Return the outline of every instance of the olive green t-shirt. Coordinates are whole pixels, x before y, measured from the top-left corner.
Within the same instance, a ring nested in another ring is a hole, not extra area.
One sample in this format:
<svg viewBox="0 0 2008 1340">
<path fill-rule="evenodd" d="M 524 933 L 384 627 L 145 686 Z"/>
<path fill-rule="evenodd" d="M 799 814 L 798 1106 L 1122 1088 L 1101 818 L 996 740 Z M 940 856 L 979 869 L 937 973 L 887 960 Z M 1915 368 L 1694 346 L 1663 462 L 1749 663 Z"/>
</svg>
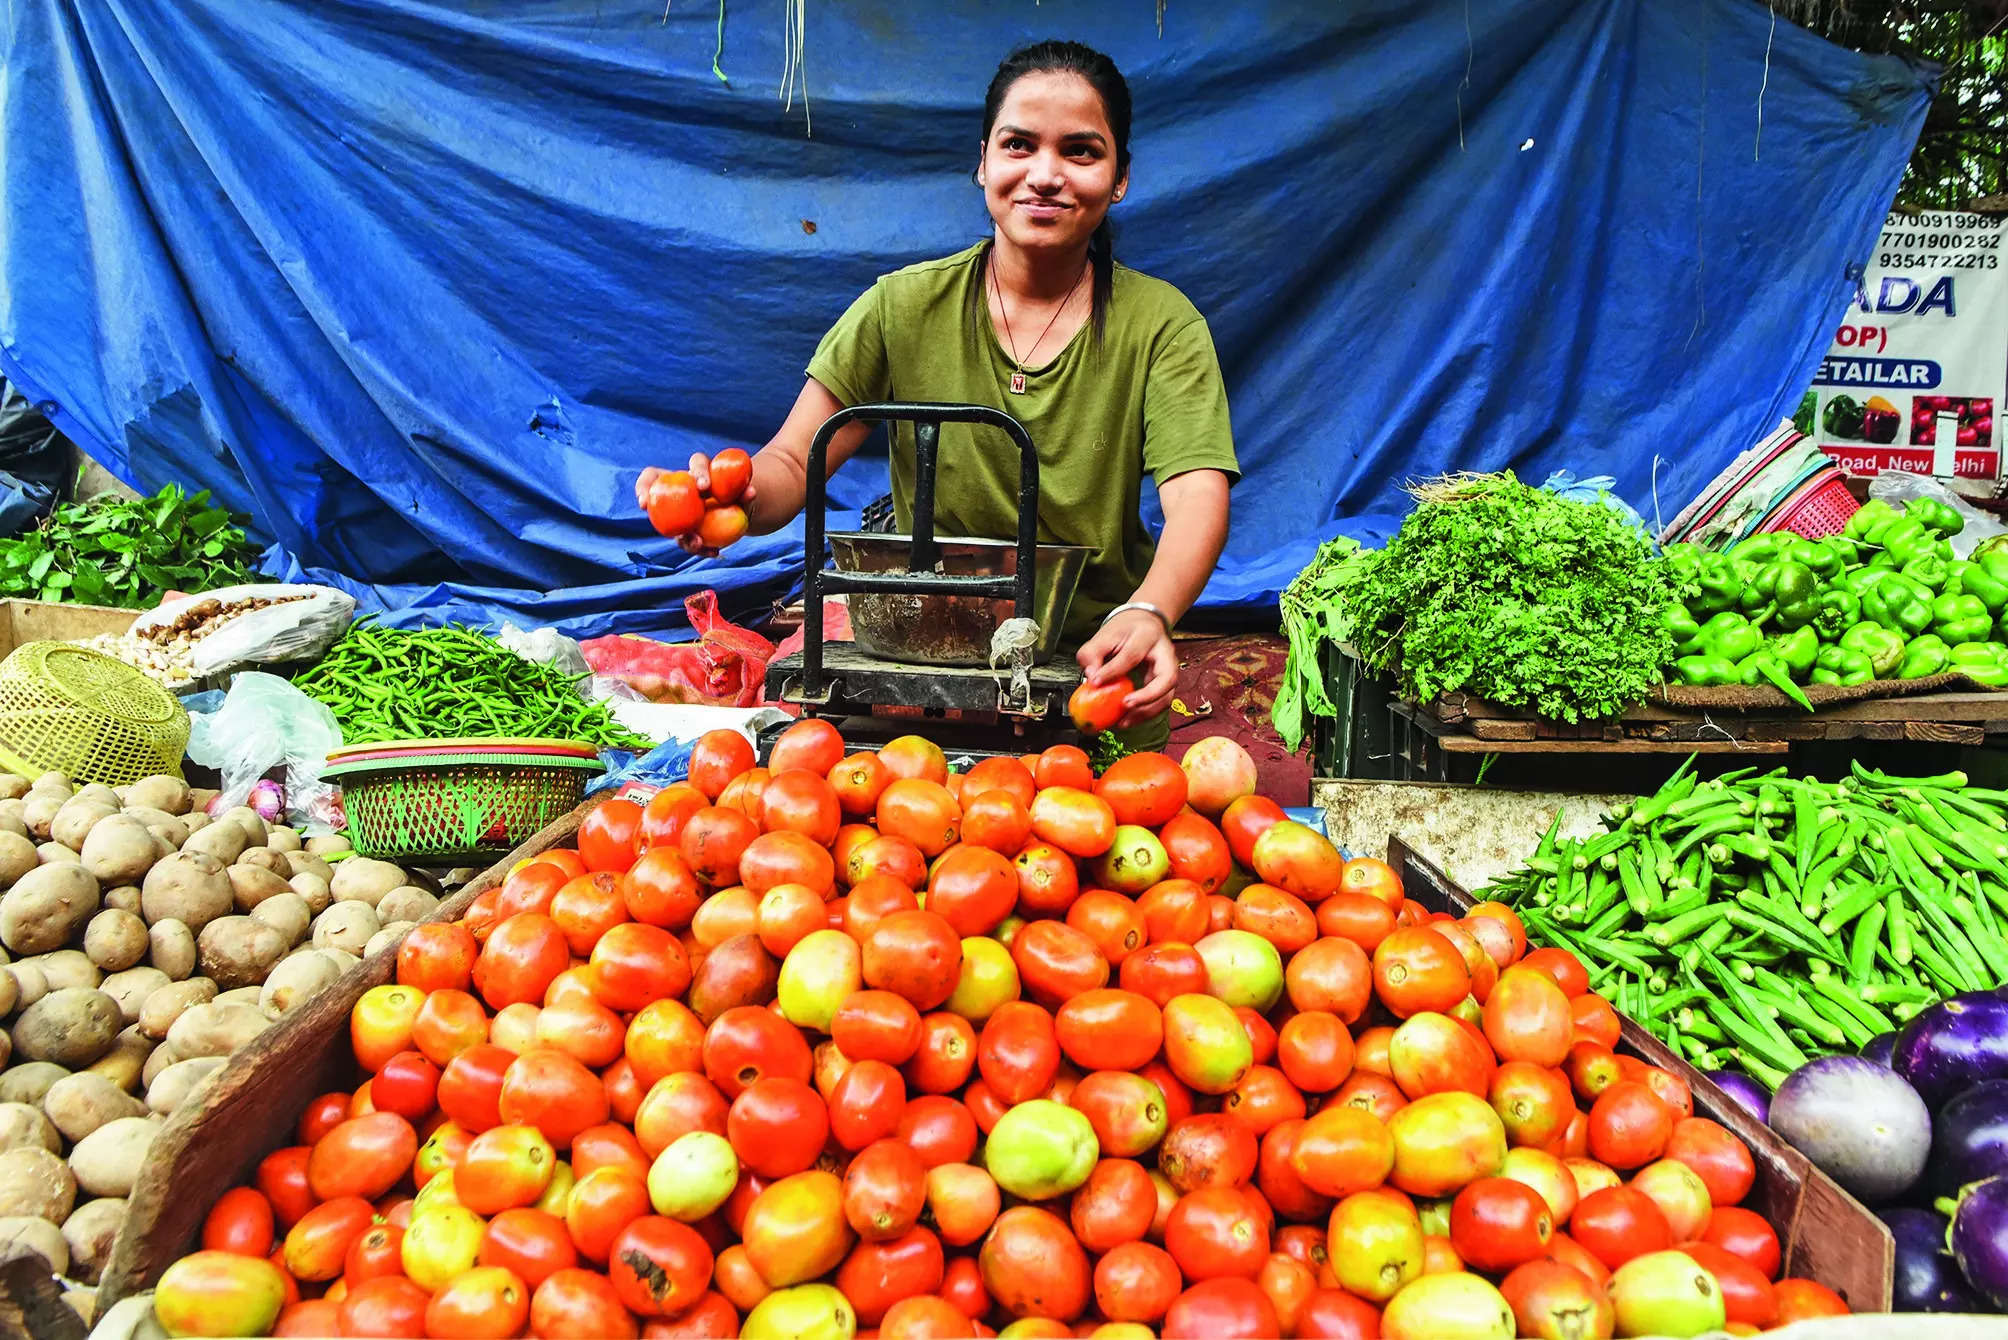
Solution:
<svg viewBox="0 0 2008 1340">
<path fill-rule="evenodd" d="M 1238 478 L 1224 384 L 1205 319 L 1174 286 L 1117 264 L 1100 345 L 1091 320 L 1044 366 L 1026 367 L 1026 393 L 1007 390 L 1013 369 L 988 316 L 985 289 L 987 241 L 948 257 L 911 266 L 879 278 L 823 338 L 806 371 L 846 406 L 877 402 L 962 402 L 998 407 L 1020 420 L 1034 441 L 1040 464 L 1039 540 L 1092 548 L 1063 635 L 1070 644 L 1085 640 L 1109 609 L 1130 599 L 1150 566 L 1155 547 L 1139 516 L 1140 486 L 1146 470 L 1159 485 L 1185 471 L 1214 468 Z M 943 424 L 937 466 L 936 534 L 1008 539 L 1016 537 L 1019 455 L 1003 433 L 985 426 Z M 891 480 L 898 527 L 911 531 L 914 455 L 912 424 L 896 424 L 891 447 Z M 1021 348 L 1039 334 L 1019 332 Z"/>
</svg>

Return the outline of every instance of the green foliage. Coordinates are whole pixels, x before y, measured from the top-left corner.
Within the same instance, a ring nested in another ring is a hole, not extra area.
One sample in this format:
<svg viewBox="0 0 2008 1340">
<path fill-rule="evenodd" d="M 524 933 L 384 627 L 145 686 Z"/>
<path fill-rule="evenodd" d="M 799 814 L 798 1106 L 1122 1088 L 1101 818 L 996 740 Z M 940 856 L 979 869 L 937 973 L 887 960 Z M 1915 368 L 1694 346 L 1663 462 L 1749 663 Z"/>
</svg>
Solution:
<svg viewBox="0 0 2008 1340">
<path fill-rule="evenodd" d="M 1315 672 L 1316 643 L 1321 637 L 1350 640 L 1369 672 L 1393 675 L 1403 693 L 1421 702 L 1458 689 L 1565 721 L 1611 717 L 1637 701 L 1659 680 L 1672 648 L 1657 614 L 1677 593 L 1663 561 L 1653 555 L 1646 537 L 1600 503 L 1571 501 L 1503 475 L 1461 481 L 1452 489 L 1432 489 L 1384 550 L 1352 550 L 1330 545 L 1285 594 L 1285 624 L 1298 674 L 1285 676 L 1296 703 L 1287 708 L 1280 694 L 1275 719 L 1287 742 L 1286 716 L 1300 734 L 1302 710 L 1330 710 Z"/>
<path fill-rule="evenodd" d="M 0 597 L 139 608 L 153 607 L 169 591 L 193 593 L 259 580 L 249 565 L 257 554 L 225 510 L 211 505 L 208 491 L 189 495 L 172 483 L 150 498 L 129 499 L 113 495 L 59 505 L 37 528 L 13 539 L 0 539 Z"/>
</svg>

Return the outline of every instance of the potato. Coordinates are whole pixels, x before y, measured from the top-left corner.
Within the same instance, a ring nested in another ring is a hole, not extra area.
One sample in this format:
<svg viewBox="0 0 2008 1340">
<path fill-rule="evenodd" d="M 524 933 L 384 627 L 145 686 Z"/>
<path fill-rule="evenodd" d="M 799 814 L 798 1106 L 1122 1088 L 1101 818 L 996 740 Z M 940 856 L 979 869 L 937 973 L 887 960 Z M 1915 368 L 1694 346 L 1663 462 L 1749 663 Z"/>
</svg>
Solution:
<svg viewBox="0 0 2008 1340">
<path fill-rule="evenodd" d="M 387 949 L 394 949 L 402 939 L 417 923 L 412 921 L 400 921 L 387 924 L 368 940 L 362 955 L 367 958 Z"/>
<path fill-rule="evenodd" d="M 141 1092 L 151 1086 L 166 1069 L 177 1063 L 180 1059 L 171 1047 L 164 1042 L 156 1044 L 142 1068 L 140 1079 Z"/>
<path fill-rule="evenodd" d="M 45 865 L 27 873 L 0 897 L 0 942 L 17 954 L 38 954 L 63 948 L 99 908 L 99 884 L 79 865 Z"/>
<path fill-rule="evenodd" d="M 280 931 L 285 937 L 289 948 L 302 942 L 306 937 L 313 918 L 305 899 L 291 890 L 263 901 L 251 911 L 250 916 Z"/>
<path fill-rule="evenodd" d="M 83 951 L 95 965 L 107 972 L 120 972 L 141 962 L 148 952 L 149 938 L 147 925 L 136 913 L 108 908 L 98 913 L 86 927 Z"/>
<path fill-rule="evenodd" d="M 263 846 L 269 824 L 253 809 L 247 805 L 239 805 L 228 810 L 219 816 L 219 821 L 235 823 L 251 837 L 253 846 Z"/>
<path fill-rule="evenodd" d="M 0 798 L 17 800 L 26 795 L 30 784 L 28 780 L 15 773 L 0 771 Z"/>
<path fill-rule="evenodd" d="M 266 847 L 273 852 L 283 854 L 301 852 L 301 840 L 299 834 L 291 826 L 268 826 L 266 837 Z"/>
<path fill-rule="evenodd" d="M 159 1044 L 139 1030 L 137 1024 L 128 1024 L 114 1039 L 110 1049 L 89 1066 L 86 1072 L 101 1076 L 123 1090 L 134 1093 L 139 1090 L 145 1066 Z"/>
<path fill-rule="evenodd" d="M 150 831 L 167 837 L 176 850 L 189 834 L 190 830 L 184 819 L 160 810 L 128 804 L 122 812 L 125 817 L 135 820 Z"/>
<path fill-rule="evenodd" d="M 156 861 L 155 837 L 141 822 L 127 815 L 110 815 L 93 826 L 80 847 L 81 863 L 104 887 L 138 884 Z"/>
<path fill-rule="evenodd" d="M 359 901 L 375 908 L 391 890 L 409 882 L 402 868 L 389 863 L 365 858 L 353 858 L 341 862 L 329 884 L 335 901 Z"/>
<path fill-rule="evenodd" d="M 330 957 L 344 973 L 361 962 L 361 957 L 354 952 L 337 946 L 321 946 L 316 951 Z"/>
<path fill-rule="evenodd" d="M 165 775 L 154 775 L 133 783 L 127 790 L 126 804 L 156 809 L 174 815 L 186 815 L 192 807 L 191 790 L 182 779 Z"/>
<path fill-rule="evenodd" d="M 270 1016 L 282 1014 L 311 998 L 340 978 L 346 969 L 329 951 L 309 949 L 304 952 L 289 956 L 275 966 L 262 987 L 260 1001 L 262 1007 Z"/>
<path fill-rule="evenodd" d="M 252 845 L 248 834 L 237 824 L 218 821 L 191 834 L 182 847 L 182 854 L 198 853 L 213 857 L 223 866 L 234 862 L 239 854 Z"/>
<path fill-rule="evenodd" d="M 26 1008 L 41 998 L 49 989 L 47 979 L 38 959 L 28 959 L 10 965 L 5 971 L 16 987 L 16 1008 Z"/>
<path fill-rule="evenodd" d="M 387 925 L 399 921 L 420 922 L 432 915 L 440 905 L 440 899 L 435 895 L 412 885 L 405 885 L 388 892 L 377 906 L 379 918 Z"/>
<path fill-rule="evenodd" d="M 333 901 L 328 881 L 322 877 L 309 872 L 293 875 L 289 882 L 289 887 L 305 900 L 311 915 L 317 916 L 331 905 Z"/>
<path fill-rule="evenodd" d="M 63 1275 L 69 1273 L 70 1263 L 66 1240 L 57 1225 L 37 1216 L 12 1215 L 0 1219 L 0 1254 L 11 1254 L 13 1249 L 21 1248 L 41 1256 L 54 1274 Z"/>
<path fill-rule="evenodd" d="M 200 971 L 224 990 L 259 986 L 292 944 L 279 929 L 247 916 L 227 916 L 210 923 L 198 936 L 198 959 Z"/>
<path fill-rule="evenodd" d="M 61 843 L 51 840 L 39 844 L 37 848 L 38 859 L 42 865 L 59 864 L 68 864 L 81 865 L 81 858 L 77 852 Z"/>
<path fill-rule="evenodd" d="M 182 923 L 196 933 L 216 918 L 230 914 L 235 908 L 235 895 L 224 860 L 207 852 L 186 849 L 156 864 L 149 871 L 142 886 L 142 914 L 150 925 L 168 918 Z M 196 843 L 205 834 L 197 834 L 189 842 Z"/>
<path fill-rule="evenodd" d="M 0 968 L 0 1018 L 4 1018 L 12 1014 L 20 1001 L 20 990 L 19 985 L 10 968 Z"/>
<path fill-rule="evenodd" d="M 23 807 L 22 818 L 29 836 L 40 842 L 49 840 L 51 836 L 51 826 L 56 816 L 69 799 L 69 795 L 51 790 L 30 791 Z"/>
<path fill-rule="evenodd" d="M 262 985 L 252 985 L 219 992 L 212 1002 L 219 1005 L 235 1003 L 259 1007 L 262 993 Z"/>
<path fill-rule="evenodd" d="M 104 807 L 116 812 L 122 807 L 123 802 L 115 789 L 102 783 L 89 783 L 72 791 L 72 800 L 80 802 L 86 802 Z"/>
<path fill-rule="evenodd" d="M 173 1062 L 158 1072 L 146 1089 L 146 1107 L 158 1115 L 169 1115 L 198 1093 L 204 1081 L 226 1063 L 227 1058 L 218 1055 Z"/>
<path fill-rule="evenodd" d="M 143 1033 L 157 1040 L 166 1038 L 173 1025 L 186 1010 L 213 1000 L 218 993 L 218 985 L 205 977 L 196 977 L 154 990 L 143 1003 L 138 1023 Z"/>
<path fill-rule="evenodd" d="M 13 832 L 0 833 L 0 888 L 10 887 L 23 876 L 39 866 L 40 859 L 34 843 L 24 836 Z"/>
<path fill-rule="evenodd" d="M 33 961 L 39 965 L 50 990 L 69 988 L 95 988 L 101 984 L 103 973 L 82 951 L 65 949 L 37 956 Z"/>
<path fill-rule="evenodd" d="M 61 1066 L 44 1062 L 24 1062 L 7 1069 L 0 1077 L 0 1104 L 26 1104 L 34 1106 L 39 1112 L 39 1104 L 54 1082 L 70 1072 Z"/>
<path fill-rule="evenodd" d="M 326 881 L 333 881 L 333 867 L 319 856 L 303 851 L 290 851 L 281 853 L 289 868 L 289 874 L 311 873 Z"/>
<path fill-rule="evenodd" d="M 324 855 L 352 851 L 352 845 L 347 837 L 339 835 L 324 835 L 308 838 L 304 845 L 305 852 L 316 855 Z"/>
<path fill-rule="evenodd" d="M 0 1154 L 0 1216 L 33 1215 L 59 1224 L 67 1218 L 74 1204 L 77 1186 L 70 1167 L 59 1157 L 47 1149 L 29 1146 L 15 1148 Z"/>
<path fill-rule="evenodd" d="M 146 1112 L 146 1105 L 99 1074 L 81 1072 L 66 1076 L 53 1085 L 43 1101 L 43 1110 L 59 1132 L 71 1142 L 79 1141 L 114 1118 L 140 1116 Z"/>
<path fill-rule="evenodd" d="M 135 885 L 128 885 L 106 890 L 101 896 L 101 903 L 104 908 L 130 912 L 136 916 L 140 915 L 142 897 L 140 888 Z"/>
<path fill-rule="evenodd" d="M 99 1196 L 125 1196 L 130 1194 L 151 1143 L 161 1127 L 159 1123 L 144 1116 L 126 1116 L 108 1121 L 77 1142 L 70 1154 L 70 1167 L 79 1188 Z"/>
<path fill-rule="evenodd" d="M 187 979 L 193 971 L 197 960 L 197 947 L 195 937 L 187 925 L 179 920 L 170 918 L 155 921 L 149 929 L 150 963 L 173 981 Z"/>
<path fill-rule="evenodd" d="M 27 831 L 19 812 L 20 801 L 0 802 L 0 831 L 27 840 Z"/>
<path fill-rule="evenodd" d="M 87 1066 L 108 1051 L 123 1022 L 117 1001 L 104 992 L 89 988 L 65 988 L 52 991 L 23 1012 L 11 1030 L 15 1050 L 27 1060 L 52 1062 L 73 1070 Z"/>
<path fill-rule="evenodd" d="M 292 891 L 286 879 L 264 867 L 240 862 L 229 866 L 226 873 L 232 887 L 236 911 L 248 913 L 266 899 Z"/>
<path fill-rule="evenodd" d="M 195 811 L 181 817 L 189 835 L 192 836 L 212 825 L 214 821 L 211 817 L 201 811 Z"/>
<path fill-rule="evenodd" d="M 75 1207 L 62 1226 L 61 1233 L 70 1253 L 71 1262 L 70 1277 L 94 1283 L 110 1253 L 112 1244 L 128 1212 L 128 1202 L 123 1197 L 101 1197 Z"/>
<path fill-rule="evenodd" d="M 122 1016 L 129 1025 L 137 1023 L 143 1003 L 151 993 L 170 985 L 171 979 L 159 969 L 146 965 L 139 965 L 108 975 L 100 985 L 101 989 L 119 1003 Z"/>
<path fill-rule="evenodd" d="M 290 878 L 293 872 L 284 854 L 264 846 L 254 846 L 241 853 L 234 865 L 253 866 L 269 872 L 283 880 Z"/>
<path fill-rule="evenodd" d="M 198 1005 L 184 1012 L 170 1028 L 167 1041 L 179 1059 L 229 1054 L 261 1034 L 273 1022 L 256 1004 L 211 1002 Z"/>
<path fill-rule="evenodd" d="M 50 838 L 74 851 L 80 852 L 91 830 L 100 822 L 118 814 L 118 807 L 79 797 L 66 803 L 57 813 L 50 825 Z"/>
<path fill-rule="evenodd" d="M 360 955 L 378 931 L 382 929 L 380 920 L 369 904 L 358 901 L 335 902 L 314 921 L 312 929 L 312 942 L 316 948 L 335 947 Z"/>
<path fill-rule="evenodd" d="M 60 1153 L 63 1146 L 57 1128 L 37 1102 L 9 1101 L 0 1104 L 0 1151 L 23 1147 L 41 1148 Z"/>
</svg>

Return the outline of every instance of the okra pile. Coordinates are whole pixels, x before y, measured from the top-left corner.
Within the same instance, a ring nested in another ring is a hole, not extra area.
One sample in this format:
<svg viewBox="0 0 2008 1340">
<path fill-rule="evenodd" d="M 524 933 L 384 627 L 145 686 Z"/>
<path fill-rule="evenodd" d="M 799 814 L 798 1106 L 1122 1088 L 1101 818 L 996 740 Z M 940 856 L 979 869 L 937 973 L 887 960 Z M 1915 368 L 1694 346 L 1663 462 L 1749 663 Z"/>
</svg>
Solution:
<svg viewBox="0 0 2008 1340">
<path fill-rule="evenodd" d="M 647 750 L 654 742 L 617 723 L 603 703 L 584 699 L 577 690 L 579 680 L 554 665 L 527 660 L 480 631 L 458 626 L 406 631 L 381 628 L 365 620 L 356 622 L 318 663 L 295 678 L 294 686 L 330 707 L 348 745 L 412 739 L 494 738 L 538 738 L 576 740 L 608 748 Z"/>
<path fill-rule="evenodd" d="M 1855 765 L 1852 776 L 1833 783 L 1747 769 L 1700 781 L 1689 761 L 1659 792 L 1605 816 L 1603 833 L 1584 839 L 1558 838 L 1559 816 L 1526 866 L 1480 895 L 1513 904 L 1532 938 L 1576 953 L 1598 992 L 1701 1069 L 1740 1068 L 1772 1085 L 1816 1055 L 1858 1049 L 1944 995 L 1996 987 L 2008 978 L 2008 792 L 1970 787 L 1963 773 L 1905 779 Z"/>
</svg>

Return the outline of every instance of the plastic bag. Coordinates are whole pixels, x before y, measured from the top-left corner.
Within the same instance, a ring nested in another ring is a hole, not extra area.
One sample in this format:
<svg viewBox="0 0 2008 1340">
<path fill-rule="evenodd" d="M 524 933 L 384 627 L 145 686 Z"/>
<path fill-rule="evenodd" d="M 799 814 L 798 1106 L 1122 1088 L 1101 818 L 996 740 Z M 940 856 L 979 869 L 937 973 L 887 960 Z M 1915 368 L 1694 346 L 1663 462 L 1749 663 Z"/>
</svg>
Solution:
<svg viewBox="0 0 2008 1340">
<path fill-rule="evenodd" d="M 1644 531 L 1646 527 L 1643 517 L 1621 498 L 1611 491 L 1617 485 L 1614 477 L 1602 475 L 1578 479 L 1570 470 L 1556 470 L 1544 481 L 1541 488 L 1572 501 L 1602 503 L 1620 514 L 1635 528 Z"/>
<path fill-rule="evenodd" d="M 356 601 L 345 592 L 326 586 L 299 584 L 250 584 L 178 597 L 136 618 L 129 632 L 134 637 L 173 637 L 177 628 L 193 638 L 189 659 L 196 675 L 218 675 L 240 667 L 318 659 L 345 633 L 353 620 Z"/>
<path fill-rule="evenodd" d="M 1992 514 L 1973 506 L 1938 478 L 1887 469 L 1870 480 L 1869 496 L 1896 505 L 1922 496 L 1951 506 L 1966 523 L 1949 541 L 1957 558 L 1968 559 L 1981 542 L 2008 531 Z"/>
<path fill-rule="evenodd" d="M 716 591 L 704 590 L 685 599 L 685 610 L 699 637 L 696 642 L 671 644 L 631 635 L 615 635 L 589 640 L 580 646 L 595 675 L 622 680 L 651 702 L 747 707 L 758 703 L 768 661 L 776 654 L 772 642 L 725 619 L 718 611 Z"/>
<path fill-rule="evenodd" d="M 506 621 L 496 641 L 529 662 L 554 665 L 578 680 L 578 691 L 589 701 L 609 700 L 646 701 L 641 692 L 623 680 L 594 673 L 579 642 L 549 627 L 525 631 Z"/>
<path fill-rule="evenodd" d="M 220 808 L 245 804 L 256 784 L 283 768 L 284 809 L 288 821 L 308 832 L 334 831 L 339 810 L 338 788 L 320 779 L 329 753 L 342 745 L 341 731 L 330 709 L 276 675 L 249 671 L 238 676 L 216 712 L 192 715 L 187 756 L 197 764 L 214 768 L 221 774 Z"/>
</svg>

